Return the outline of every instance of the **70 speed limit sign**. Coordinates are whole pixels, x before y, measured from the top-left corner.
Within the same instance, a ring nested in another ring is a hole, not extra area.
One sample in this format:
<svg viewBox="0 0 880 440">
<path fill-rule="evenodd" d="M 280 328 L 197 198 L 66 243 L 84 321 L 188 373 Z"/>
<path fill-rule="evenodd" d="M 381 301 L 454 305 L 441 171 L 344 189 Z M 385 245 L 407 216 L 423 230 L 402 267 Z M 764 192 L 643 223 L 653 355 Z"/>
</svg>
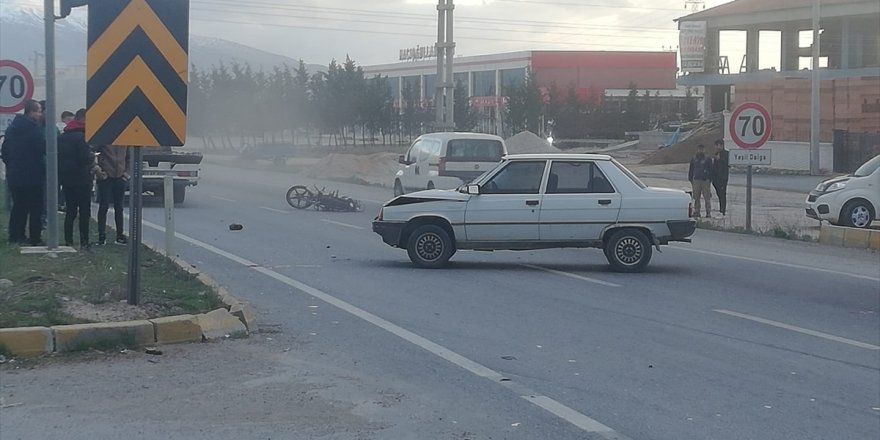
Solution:
<svg viewBox="0 0 880 440">
<path fill-rule="evenodd" d="M 21 64 L 17 62 L 9 60 L 0 60 L 0 113 L 14 113 L 19 111 L 25 106 L 25 102 L 31 99 L 34 93 L 34 81 L 29 71 Z"/>
<path fill-rule="evenodd" d="M 768 111 L 760 104 L 753 102 L 748 102 L 738 106 L 732 113 L 729 122 L 729 133 L 734 143 L 741 148 L 746 149 L 757 149 L 764 145 L 770 137 L 772 128 L 771 117 Z"/>
</svg>

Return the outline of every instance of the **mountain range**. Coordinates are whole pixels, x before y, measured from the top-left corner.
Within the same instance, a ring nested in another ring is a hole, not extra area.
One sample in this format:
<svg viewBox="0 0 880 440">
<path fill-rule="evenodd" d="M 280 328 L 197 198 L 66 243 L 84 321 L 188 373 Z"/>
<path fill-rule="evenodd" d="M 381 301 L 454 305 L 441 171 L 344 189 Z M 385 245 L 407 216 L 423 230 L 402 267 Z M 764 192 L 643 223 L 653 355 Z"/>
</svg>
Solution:
<svg viewBox="0 0 880 440">
<path fill-rule="evenodd" d="M 29 6 L 5 3 L 0 18 L 0 59 L 13 59 L 32 69 L 43 65 L 44 39 L 44 31 L 42 11 Z M 298 65 L 298 60 L 223 39 L 204 37 L 190 34 L 189 61 L 200 69 L 209 69 L 214 66 L 236 62 L 250 65 L 253 69 L 270 71 L 274 67 L 286 64 L 294 67 Z M 82 66 L 86 65 L 87 22 L 72 16 L 65 19 L 56 21 L 56 65 L 61 69 L 72 66 Z M 326 66 L 307 64 L 308 72 L 326 71 Z"/>
</svg>

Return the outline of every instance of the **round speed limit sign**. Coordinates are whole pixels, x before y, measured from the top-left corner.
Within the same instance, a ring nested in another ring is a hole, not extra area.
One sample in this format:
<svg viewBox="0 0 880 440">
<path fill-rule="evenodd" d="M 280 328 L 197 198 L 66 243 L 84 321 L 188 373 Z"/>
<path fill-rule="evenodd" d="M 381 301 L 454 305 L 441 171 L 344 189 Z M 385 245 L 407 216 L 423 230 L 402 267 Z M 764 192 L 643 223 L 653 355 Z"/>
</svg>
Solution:
<svg viewBox="0 0 880 440">
<path fill-rule="evenodd" d="M 30 73 L 24 66 L 17 62 L 9 60 L 0 60 L 0 113 L 14 113 L 19 111 L 25 106 L 25 102 L 31 99 L 34 93 L 34 82 Z"/>
<path fill-rule="evenodd" d="M 748 102 L 738 106 L 732 113 L 728 125 L 729 133 L 735 144 L 744 149 L 757 149 L 764 145 L 770 137 L 772 128 L 771 117 L 768 111 L 761 105 L 754 102 Z"/>
</svg>

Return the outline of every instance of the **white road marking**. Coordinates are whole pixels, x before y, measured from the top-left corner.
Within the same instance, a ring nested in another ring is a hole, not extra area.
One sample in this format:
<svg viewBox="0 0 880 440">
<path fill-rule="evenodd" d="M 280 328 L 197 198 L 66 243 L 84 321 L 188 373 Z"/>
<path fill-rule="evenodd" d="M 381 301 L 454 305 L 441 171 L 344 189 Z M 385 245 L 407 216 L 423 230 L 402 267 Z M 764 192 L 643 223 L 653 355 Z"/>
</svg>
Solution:
<svg viewBox="0 0 880 440">
<path fill-rule="evenodd" d="M 609 427 L 549 397 L 540 395 L 508 379 L 500 373 L 467 358 L 453 351 L 344 301 L 318 289 L 259 265 L 249 260 L 177 232 L 176 237 L 188 243 L 224 257 L 272 278 L 376 326 L 409 342 L 477 376 L 485 378 L 516 392 L 523 398 L 586 432 L 593 433 L 609 440 L 630 440 Z M 145 220 L 143 225 L 164 233 L 164 227 Z"/>
<path fill-rule="evenodd" d="M 268 207 L 262 207 L 262 206 L 258 208 L 276 213 L 287 214 L 290 212 L 286 211 Z"/>
<path fill-rule="evenodd" d="M 744 319 L 801 333 L 862 348 L 873 350 L 880 350 L 880 346 L 875 345 L 849 339 L 825 333 L 799 327 L 750 315 L 722 309 L 714 309 L 715 312 Z"/>
<path fill-rule="evenodd" d="M 734 255 L 720 253 L 676 246 L 669 246 L 668 249 L 678 250 L 735 259 L 747 261 L 786 267 L 805 270 L 827 273 L 880 282 L 880 277 L 875 277 L 821 268 L 810 266 L 788 263 Z"/>
<path fill-rule="evenodd" d="M 320 221 L 327 223 L 354 229 L 362 230 L 366 229 L 364 227 L 353 225 L 346 223 L 331 220 L 323 219 Z"/>
<path fill-rule="evenodd" d="M 216 199 L 228 202 L 236 202 L 236 200 L 231 199 L 219 196 L 213 195 L 212 195 L 209 197 Z"/>
<path fill-rule="evenodd" d="M 556 270 L 534 265 L 527 264 L 523 264 L 522 266 L 537 270 L 545 271 L 551 273 L 576 279 L 602 285 L 609 287 L 621 287 L 620 285 L 600 280 L 566 272 Z"/>
</svg>

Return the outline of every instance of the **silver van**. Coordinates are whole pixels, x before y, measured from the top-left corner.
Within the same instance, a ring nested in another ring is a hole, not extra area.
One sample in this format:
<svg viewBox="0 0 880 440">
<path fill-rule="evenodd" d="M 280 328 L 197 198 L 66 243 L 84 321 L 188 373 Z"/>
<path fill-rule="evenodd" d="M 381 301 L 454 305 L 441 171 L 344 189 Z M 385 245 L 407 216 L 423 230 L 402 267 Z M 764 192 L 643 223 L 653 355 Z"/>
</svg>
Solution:
<svg viewBox="0 0 880 440">
<path fill-rule="evenodd" d="M 445 132 L 426 134 L 417 138 L 406 153 L 399 157 L 399 169 L 396 174 L 393 184 L 395 196 L 410 192 L 428 189 L 454 189 L 478 177 L 501 161 L 508 152 L 503 140 L 500 136 L 476 133 Z"/>
</svg>

